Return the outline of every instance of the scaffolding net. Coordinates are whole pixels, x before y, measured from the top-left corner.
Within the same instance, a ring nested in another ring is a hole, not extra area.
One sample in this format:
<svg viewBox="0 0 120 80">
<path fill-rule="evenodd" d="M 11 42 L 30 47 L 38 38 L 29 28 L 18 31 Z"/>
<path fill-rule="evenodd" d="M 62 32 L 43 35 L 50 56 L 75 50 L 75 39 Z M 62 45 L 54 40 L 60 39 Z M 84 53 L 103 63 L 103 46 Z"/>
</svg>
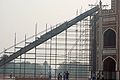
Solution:
<svg viewBox="0 0 120 80">
<path fill-rule="evenodd" d="M 5 80 L 31 80 L 29 79 L 36 80 L 57 80 L 63 78 L 61 79 L 67 80 L 68 77 L 69 79 L 70 80 L 88 80 L 91 74 L 91 68 L 92 66 L 91 61 L 92 63 L 91 55 L 91 51 L 90 44 L 91 46 L 91 41 L 90 34 L 91 36 L 90 18 L 92 17 L 88 17 L 83 20 L 77 23 L 69 28 L 63 32 L 52 38 L 48 40 L 42 44 L 27 52 L 23 54 L 17 58 L 1 67 L 0 70 L 0 80 L 4 79 Z M 1 57 L 2 59 L 4 58 L 5 59 L 10 55 L 19 50 L 23 47 L 29 44 L 33 41 L 38 39 L 41 35 L 48 32 L 61 24 L 58 24 L 53 27 L 50 27 L 46 25 L 46 30 L 40 33 L 35 32 L 35 35 L 27 39 L 25 34 L 25 40 L 21 42 L 16 44 L 16 39 L 15 37 L 15 42 L 14 46 L 13 46 L 7 50 L 5 50 Z"/>
</svg>

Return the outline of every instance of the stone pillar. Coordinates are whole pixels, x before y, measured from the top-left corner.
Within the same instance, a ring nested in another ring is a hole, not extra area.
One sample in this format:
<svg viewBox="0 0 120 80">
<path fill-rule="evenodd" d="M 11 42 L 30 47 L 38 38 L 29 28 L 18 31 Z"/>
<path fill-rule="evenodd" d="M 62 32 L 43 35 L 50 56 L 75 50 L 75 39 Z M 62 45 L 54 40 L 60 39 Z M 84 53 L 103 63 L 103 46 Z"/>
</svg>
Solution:
<svg viewBox="0 0 120 80">
<path fill-rule="evenodd" d="M 102 2 L 100 0 L 100 4 L 99 15 L 99 25 L 98 29 L 99 33 L 98 32 L 99 38 L 99 47 L 98 45 L 99 50 L 98 53 L 99 51 L 98 56 L 99 56 L 98 59 L 98 70 L 103 70 L 103 64 L 102 60 L 103 48 L 103 39 L 102 26 Z"/>
</svg>

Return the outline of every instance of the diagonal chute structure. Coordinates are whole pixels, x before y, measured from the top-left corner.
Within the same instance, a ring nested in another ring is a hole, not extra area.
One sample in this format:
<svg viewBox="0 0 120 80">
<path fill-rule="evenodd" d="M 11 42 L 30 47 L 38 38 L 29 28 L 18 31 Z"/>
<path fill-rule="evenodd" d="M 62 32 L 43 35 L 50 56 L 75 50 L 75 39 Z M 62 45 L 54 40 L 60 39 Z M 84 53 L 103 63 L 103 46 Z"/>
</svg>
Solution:
<svg viewBox="0 0 120 80">
<path fill-rule="evenodd" d="M 8 57 L 8 58 L 4 60 L 5 59 L 0 60 L 0 66 L 2 66 L 6 64 L 7 63 L 8 63 L 21 55 L 25 53 L 39 45 L 50 39 L 55 36 L 67 29 L 73 25 L 74 25 L 78 22 L 91 15 L 97 11 L 99 10 L 99 6 L 97 6 L 81 14 L 73 19 L 69 21 L 64 22 L 64 23 L 50 31 L 44 34 L 39 38 L 28 45 L 22 48 Z"/>
</svg>

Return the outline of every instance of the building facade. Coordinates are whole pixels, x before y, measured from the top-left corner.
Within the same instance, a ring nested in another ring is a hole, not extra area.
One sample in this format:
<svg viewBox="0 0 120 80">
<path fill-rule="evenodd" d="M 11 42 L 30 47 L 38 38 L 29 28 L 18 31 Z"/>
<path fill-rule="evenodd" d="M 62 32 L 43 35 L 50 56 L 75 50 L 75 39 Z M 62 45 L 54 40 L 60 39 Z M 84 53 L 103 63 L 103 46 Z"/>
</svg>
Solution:
<svg viewBox="0 0 120 80">
<path fill-rule="evenodd" d="M 118 80 L 120 79 L 119 75 L 120 77 L 120 71 L 119 73 L 120 69 L 120 0 L 111 0 L 111 9 L 104 9 L 101 1 L 100 3 L 101 9 L 99 11 L 99 15 L 98 13 L 99 19 L 97 21 L 96 26 L 97 24 L 96 29 L 96 49 L 97 47 L 96 54 L 97 54 L 96 57 L 96 68 L 98 72 L 101 72 L 106 80 Z"/>
</svg>

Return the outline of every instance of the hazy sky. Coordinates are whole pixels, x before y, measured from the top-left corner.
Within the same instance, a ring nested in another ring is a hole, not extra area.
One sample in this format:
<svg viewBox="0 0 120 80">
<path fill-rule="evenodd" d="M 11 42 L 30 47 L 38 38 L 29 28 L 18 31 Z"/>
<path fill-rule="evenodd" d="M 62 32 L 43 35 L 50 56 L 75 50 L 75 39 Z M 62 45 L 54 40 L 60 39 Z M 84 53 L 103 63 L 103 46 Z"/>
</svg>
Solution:
<svg viewBox="0 0 120 80">
<path fill-rule="evenodd" d="M 0 35 L 1 33 L 0 40 L 0 52 L 5 48 L 7 48 L 13 45 L 14 39 L 14 34 L 16 31 L 17 37 L 17 42 L 18 42 L 24 39 L 24 37 L 25 33 L 28 36 L 35 34 L 34 33 L 35 24 L 37 21 L 38 25 L 38 31 L 44 30 L 45 28 L 45 24 L 54 25 L 58 23 L 63 22 L 72 18 L 74 18 L 75 14 L 77 9 L 84 11 L 88 9 L 89 8 L 88 4 L 95 4 L 97 1 L 97 4 L 99 0 L 0 0 Z M 110 0 L 102 0 L 105 5 L 107 3 L 110 4 Z"/>
</svg>

